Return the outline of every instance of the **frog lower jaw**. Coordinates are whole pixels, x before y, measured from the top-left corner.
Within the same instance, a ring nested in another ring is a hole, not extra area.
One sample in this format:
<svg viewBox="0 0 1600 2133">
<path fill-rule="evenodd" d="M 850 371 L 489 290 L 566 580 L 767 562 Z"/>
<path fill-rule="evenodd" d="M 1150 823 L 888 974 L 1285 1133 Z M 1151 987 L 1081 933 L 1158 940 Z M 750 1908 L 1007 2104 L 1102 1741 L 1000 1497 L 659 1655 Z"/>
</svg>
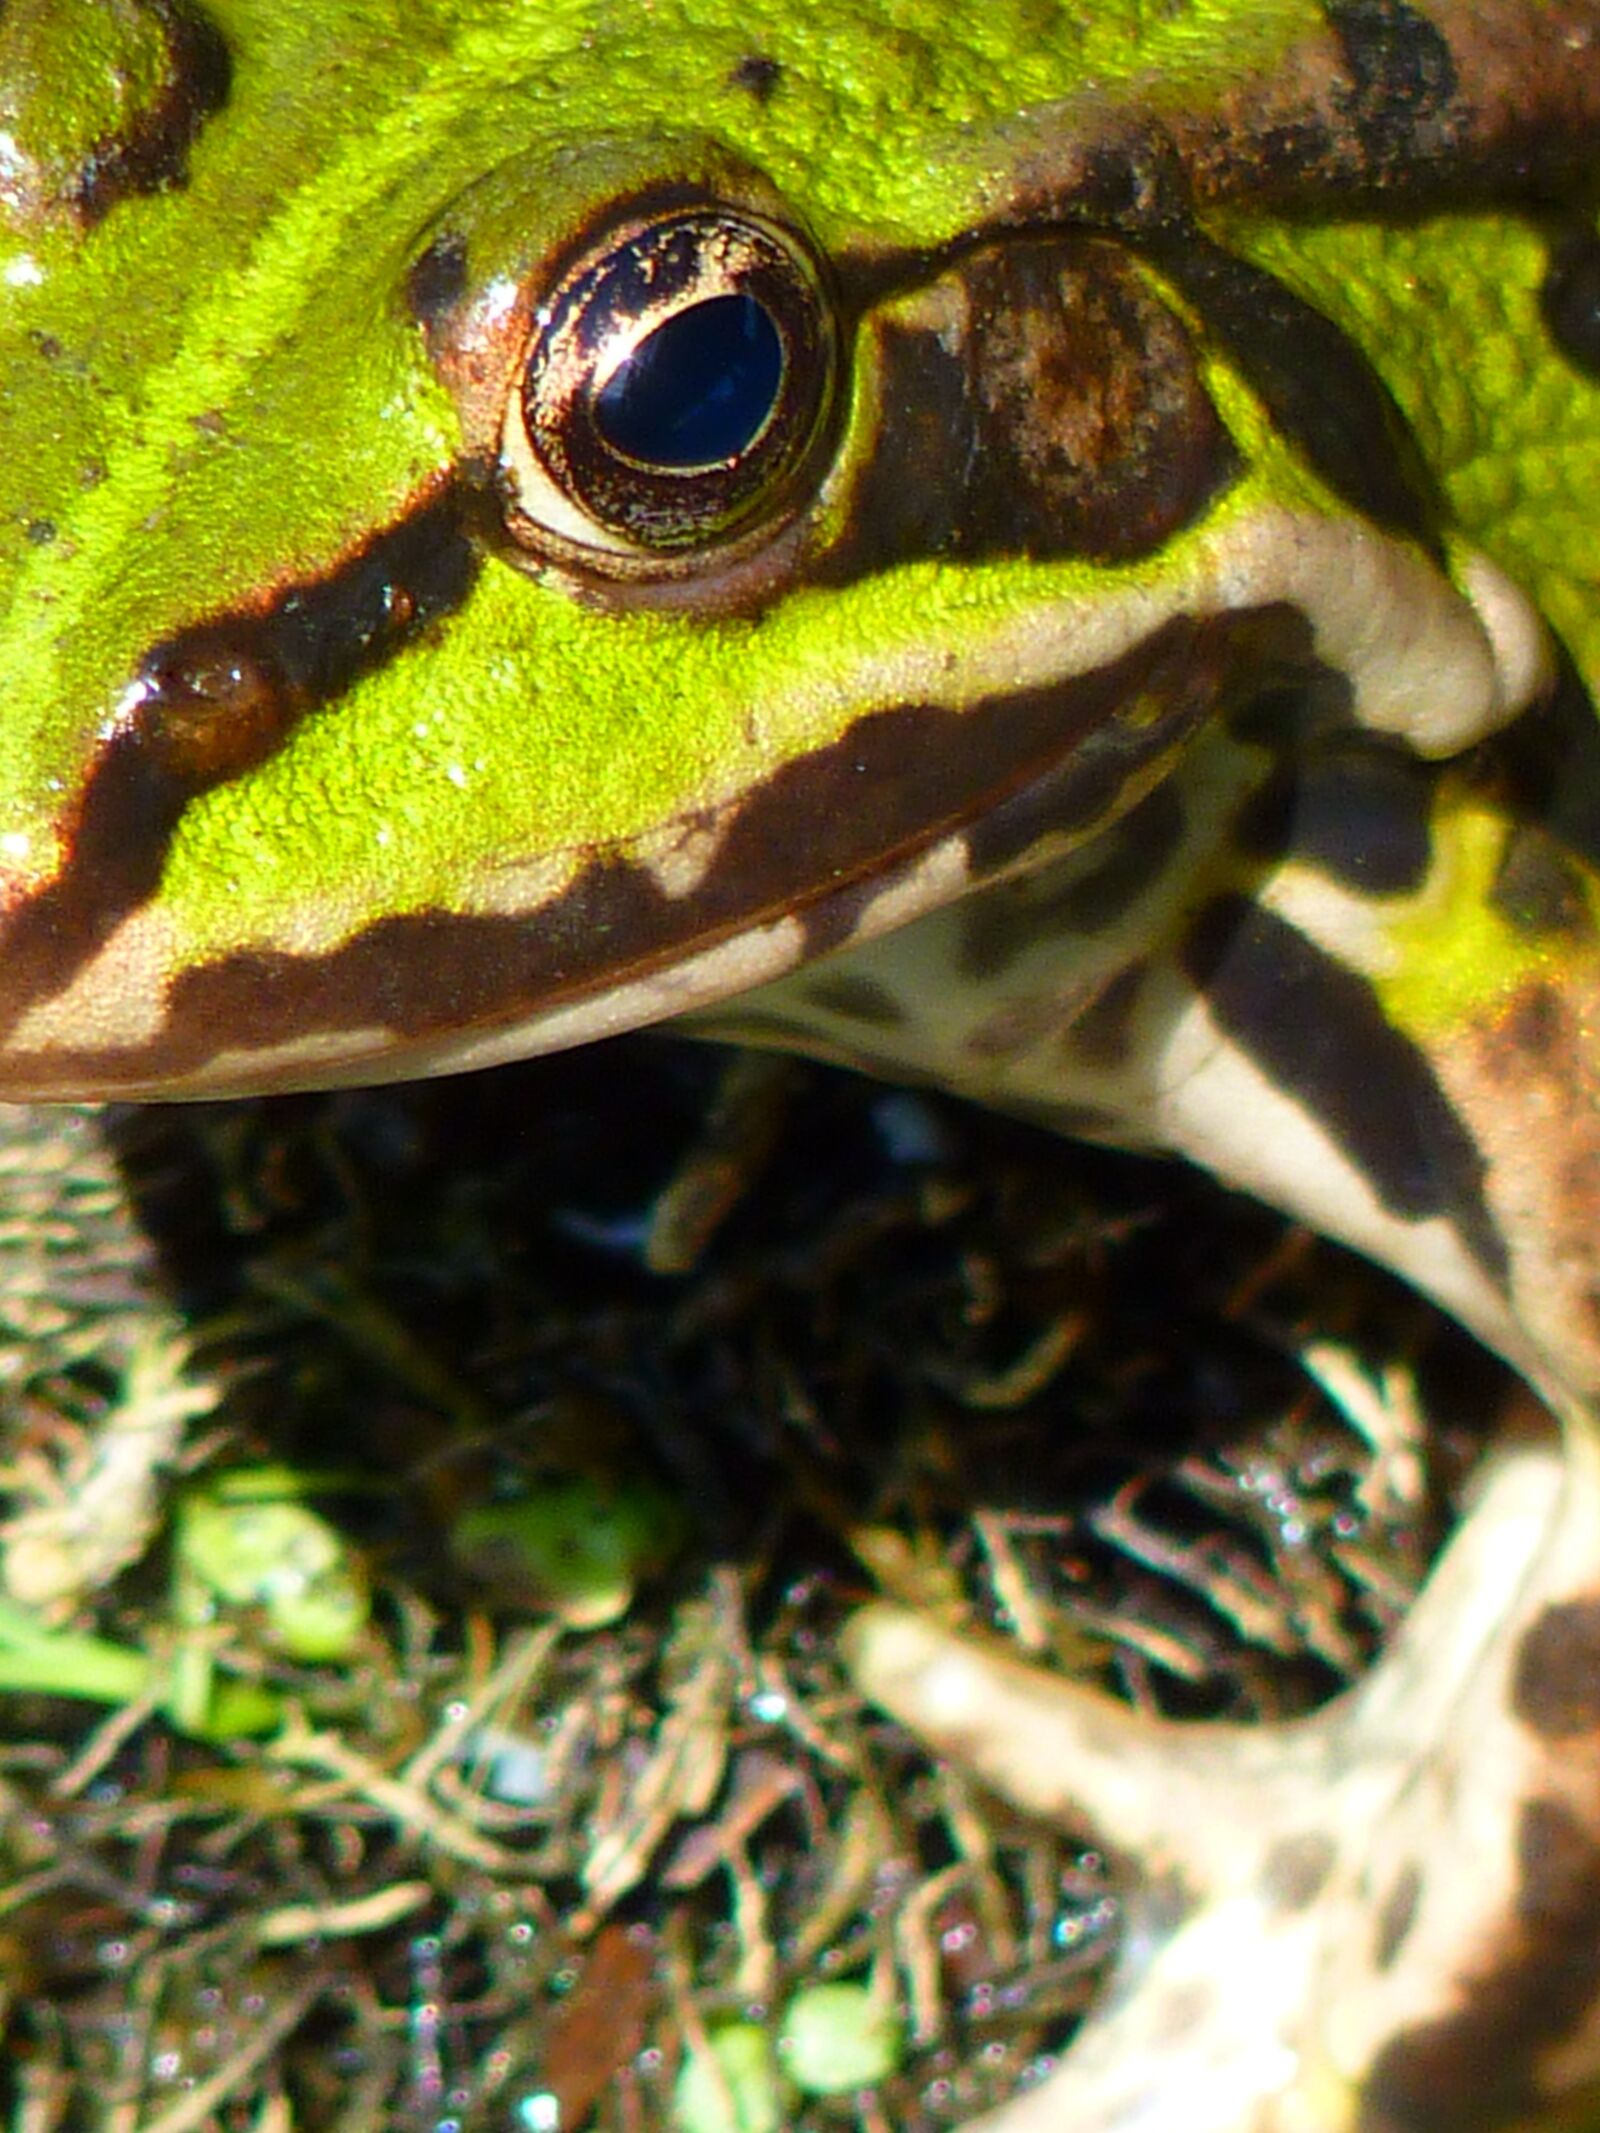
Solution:
<svg viewBox="0 0 1600 2133">
<path fill-rule="evenodd" d="M 1273 1726 L 1185 1725 L 1139 1716 L 1106 1696 L 987 1653 L 909 1613 L 873 1607 L 853 1626 L 852 1663 L 865 1692 L 1028 1811 L 1088 1824 L 1179 1914 L 1176 1926 L 1142 1929 L 1138 1901 L 1118 1988 L 1079 2033 L 1056 2074 L 970 2133 L 1120 2133 L 1182 2125 L 1202 2133 L 1450 2133 L 1530 2115 L 1593 2087 L 1600 2076 L 1600 1927 L 1600 1446 L 1587 1419 L 1566 1434 L 1529 1434 L 1526 1402 L 1483 1469 L 1474 1502 L 1396 1643 L 1363 1682 L 1312 1718 Z"/>
<path fill-rule="evenodd" d="M 1381 737 L 1432 760 L 1473 746 L 1517 719 L 1551 675 L 1550 635 L 1524 594 L 1484 555 L 1465 549 L 1440 562 L 1355 520 L 1258 500 L 1193 540 L 1167 582 L 1130 570 L 1117 587 L 1039 597 L 983 622 L 980 606 L 929 617 L 914 572 L 901 583 L 912 642 L 856 658 L 803 638 L 785 684 L 734 690 L 758 748 L 633 829 L 551 834 L 464 811 L 409 887 L 390 879 L 371 828 L 393 802 L 381 775 L 345 811 L 314 807 L 319 839 L 300 865 L 274 814 L 319 733 L 360 719 L 359 674 L 341 711 L 327 704 L 257 764 L 232 770 L 187 758 L 182 683 L 190 668 L 251 671 L 256 615 L 206 621 L 146 652 L 154 673 L 127 685 L 66 822 L 0 843 L 0 1087 L 8 1099 L 217 1097 L 463 1071 L 714 1008 L 843 946 L 869 942 L 1098 839 L 1222 720 L 1300 691 L 1303 710 L 1282 712 L 1256 772 L 1309 720 Z M 831 665 L 825 733 L 816 732 L 813 693 L 824 652 Z M 309 578 L 278 596 L 284 611 L 316 594 Z M 364 822 L 354 852 L 341 843 L 344 812 Z"/>
</svg>

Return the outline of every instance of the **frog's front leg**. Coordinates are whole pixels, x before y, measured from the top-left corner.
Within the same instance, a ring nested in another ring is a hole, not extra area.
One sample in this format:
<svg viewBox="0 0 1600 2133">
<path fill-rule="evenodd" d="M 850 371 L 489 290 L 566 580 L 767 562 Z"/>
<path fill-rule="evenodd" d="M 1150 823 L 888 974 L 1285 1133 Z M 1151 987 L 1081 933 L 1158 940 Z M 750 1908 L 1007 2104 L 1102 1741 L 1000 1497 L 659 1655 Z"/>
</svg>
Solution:
<svg viewBox="0 0 1600 2133">
<path fill-rule="evenodd" d="M 1311 1718 L 1269 1728 L 1153 1722 L 1095 1692 L 992 1654 L 916 1615 L 876 1608 L 855 1625 L 855 1669 L 873 1697 L 1028 1811 L 1091 1824 L 1140 1876 L 1121 1974 L 1053 2077 L 984 2124 L 984 2133 L 1084 2133 L 1184 2124 L 1193 2133 L 1449 2133 L 1502 2125 L 1593 2081 L 1600 2070 L 1600 1453 L 1587 1424 L 1567 1437 L 1512 1430 L 1484 1467 L 1473 1505 L 1396 1644 L 1361 1686 Z"/>
<path fill-rule="evenodd" d="M 923 1618 L 878 1608 L 856 1626 L 854 1664 L 868 1692 L 1027 1809 L 1092 1825 L 1145 1883 L 1119 1985 L 1051 2080 L 992 2122 L 996 2133 L 1098 2133 L 1177 2122 L 1203 2133 L 1445 2133 L 1501 2126 L 1600 2083 L 1600 872 L 1589 857 L 1584 795 L 1600 792 L 1600 747 L 1587 704 L 1577 703 L 1467 767 L 1431 768 L 1335 740 L 1253 790 L 1228 748 L 1192 765 L 1159 805 L 1183 865 L 1121 871 L 1137 888 L 1060 967 L 1052 1022 L 1049 929 L 1093 903 L 1103 851 L 1055 879 L 1003 888 L 990 912 L 877 954 L 873 976 L 886 992 L 987 928 L 1013 945 L 936 1068 L 949 1081 L 982 1056 L 990 1095 L 1123 1138 L 1162 1142 L 1400 1270 L 1510 1358 L 1537 1389 L 1482 1468 L 1471 1507 L 1401 1636 L 1364 1683 L 1310 1719 L 1261 1728 L 1152 1722 L 1094 1692 L 992 1655 Z M 1214 823 L 1232 807 L 1233 831 L 1208 854 L 1182 850 L 1183 822 Z M 1521 775 L 1530 751 L 1563 766 L 1554 784 Z M 813 987 L 809 1005 L 849 997 L 836 984 Z"/>
</svg>

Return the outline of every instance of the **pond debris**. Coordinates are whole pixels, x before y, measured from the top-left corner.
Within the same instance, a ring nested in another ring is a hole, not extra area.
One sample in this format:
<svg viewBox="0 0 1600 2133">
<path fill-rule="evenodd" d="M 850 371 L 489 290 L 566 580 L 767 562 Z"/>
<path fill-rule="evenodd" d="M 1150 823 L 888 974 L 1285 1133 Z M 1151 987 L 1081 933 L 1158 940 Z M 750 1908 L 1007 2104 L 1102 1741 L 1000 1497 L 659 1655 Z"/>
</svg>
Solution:
<svg viewBox="0 0 1600 2133">
<path fill-rule="evenodd" d="M 9 1649 L 115 1654 L 102 1702 L 32 1661 L 8 1682 L 0 1616 L 0 2115 L 60 2133 L 938 2133 L 1003 2100 L 1068 2041 L 1114 1955 L 1123 1911 L 1114 1861 L 984 1796 L 864 1704 L 839 1660 L 850 1612 L 880 1584 L 1179 1717 L 1275 1715 L 1312 1707 L 1368 1662 L 1426 1572 L 1471 1449 L 1467 1425 L 1426 1419 L 1485 1381 L 1483 1359 L 1375 1274 L 1176 1171 L 1095 1156 L 957 1107 L 799 1068 L 728 1079 L 694 1047 L 635 1042 L 468 1083 L 121 1116 L 108 1142 L 85 1116 L 17 1120 L 54 1150 L 54 1185 L 0 1147 L 0 1539 L 31 1597 Z M 174 1607 L 183 1506 L 229 1502 L 228 1472 L 276 1473 L 349 1569 L 349 1633 L 286 1648 L 271 1624 L 272 1583 L 225 1548 L 213 1605 Z M 539 1547 L 580 1563 L 584 1541 L 636 1484 L 652 1511 L 602 1579 L 606 1605 L 563 1606 L 548 1571 L 509 1590 L 462 1544 L 484 1507 L 526 1503 L 558 1473 Z M 200 1722 L 165 1686 L 184 1639 L 212 1689 L 267 1699 L 259 1737 Z"/>
</svg>

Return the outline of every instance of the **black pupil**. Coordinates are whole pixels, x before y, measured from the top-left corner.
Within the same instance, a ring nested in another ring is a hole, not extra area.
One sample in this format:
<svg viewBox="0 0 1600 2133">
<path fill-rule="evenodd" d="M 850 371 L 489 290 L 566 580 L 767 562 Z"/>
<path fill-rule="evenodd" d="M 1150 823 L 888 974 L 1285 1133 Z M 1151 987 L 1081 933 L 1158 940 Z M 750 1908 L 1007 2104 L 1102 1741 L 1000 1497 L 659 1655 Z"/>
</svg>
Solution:
<svg viewBox="0 0 1600 2133">
<path fill-rule="evenodd" d="M 731 460 L 747 449 L 770 417 L 781 379 L 783 356 L 777 328 L 767 310 L 749 294 L 728 294 L 693 304 L 648 335 L 613 373 L 595 399 L 595 418 L 600 432 L 614 449 L 643 465 L 672 470 L 693 470 Z"/>
</svg>

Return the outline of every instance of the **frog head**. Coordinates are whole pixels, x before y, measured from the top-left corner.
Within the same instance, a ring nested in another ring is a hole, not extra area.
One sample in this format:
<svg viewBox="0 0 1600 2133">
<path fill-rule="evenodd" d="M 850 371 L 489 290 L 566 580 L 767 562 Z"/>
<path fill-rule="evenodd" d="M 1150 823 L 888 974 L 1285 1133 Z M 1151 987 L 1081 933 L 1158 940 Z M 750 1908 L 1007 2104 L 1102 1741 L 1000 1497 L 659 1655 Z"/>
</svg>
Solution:
<svg viewBox="0 0 1600 2133">
<path fill-rule="evenodd" d="M 1239 45 L 1063 9 L 1042 38 L 1016 6 L 958 37 L 935 6 L 897 6 L 890 35 L 846 10 L 665 8 L 637 35 L 600 6 L 426 9 L 404 38 L 337 4 L 278 17 L 107 0 L 85 45 L 44 0 L 8 12 L 0 77 L 11 84 L 3 311 L 9 452 L 0 554 L 0 1084 L 9 1094 L 192 1094 L 409 1074 L 493 1060 L 711 1003 L 1101 835 L 1230 714 L 1275 703 L 1283 749 L 1329 718 L 1431 754 L 1454 752 L 1525 707 L 1550 671 L 1542 624 L 1508 574 L 1452 523 L 1383 386 L 1328 317 L 1221 239 L 1226 217 L 1267 189 L 1289 209 L 1374 182 L 1333 84 L 1310 95 L 1326 137 L 1279 143 L 1267 83 L 1339 45 L 1311 8 L 1233 8 L 1255 91 L 1241 100 Z M 1493 152 L 1528 154 L 1538 115 L 1520 114 Z"/>
</svg>

